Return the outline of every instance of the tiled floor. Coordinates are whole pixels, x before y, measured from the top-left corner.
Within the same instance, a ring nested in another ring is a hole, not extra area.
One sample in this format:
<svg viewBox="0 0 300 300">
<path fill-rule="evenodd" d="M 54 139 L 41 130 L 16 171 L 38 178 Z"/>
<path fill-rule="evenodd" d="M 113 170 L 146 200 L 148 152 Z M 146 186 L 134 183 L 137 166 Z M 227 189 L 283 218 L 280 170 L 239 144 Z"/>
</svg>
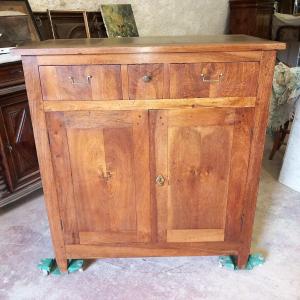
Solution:
<svg viewBox="0 0 300 300">
<path fill-rule="evenodd" d="M 282 153 L 278 153 L 273 162 L 264 160 L 253 239 L 253 251 L 260 251 L 264 253 L 267 259 L 264 265 L 251 271 L 230 271 L 218 268 L 218 257 L 152 258 L 140 259 L 104 259 L 95 261 L 82 273 L 76 273 L 69 275 L 43 277 L 36 267 L 41 258 L 52 256 L 52 251 L 42 193 L 37 193 L 26 201 L 2 210 L 0 217 L 0 299 L 10 299 L 14 300 L 25 299 L 82 299 L 86 300 L 93 299 L 128 299 L 132 300 L 163 299 L 185 299 L 242 300 L 246 299 L 265 300 L 272 299 L 289 300 L 300 299 L 300 194 L 278 183 L 276 179 L 281 165 Z"/>
</svg>

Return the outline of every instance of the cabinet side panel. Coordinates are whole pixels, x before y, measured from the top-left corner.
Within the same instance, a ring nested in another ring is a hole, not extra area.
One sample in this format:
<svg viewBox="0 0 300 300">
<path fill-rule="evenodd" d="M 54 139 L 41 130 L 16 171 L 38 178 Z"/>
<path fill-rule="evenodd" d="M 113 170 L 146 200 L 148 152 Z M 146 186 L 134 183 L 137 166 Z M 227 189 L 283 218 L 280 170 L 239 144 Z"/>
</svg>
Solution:
<svg viewBox="0 0 300 300">
<path fill-rule="evenodd" d="M 255 106 L 254 129 L 250 154 L 249 167 L 246 188 L 246 194 L 243 214 L 245 215 L 242 233 L 242 241 L 244 245 L 241 250 L 240 257 L 248 257 L 245 253 L 250 251 L 252 233 L 257 197 L 263 151 L 266 131 L 269 103 L 272 85 L 276 51 L 265 51 L 262 56 L 258 81 L 260 84 L 257 95 L 256 108 Z M 239 267 L 242 266 L 246 261 L 243 262 L 238 260 Z"/>
<path fill-rule="evenodd" d="M 36 57 L 27 56 L 22 58 L 24 72 L 31 116 L 38 158 L 42 180 L 46 204 L 51 234 L 57 262 L 62 271 L 67 271 L 67 264 L 63 234 L 60 221 L 61 220 L 54 177 L 48 138 L 47 133 L 47 129 L 44 110 L 43 112 L 42 96 L 39 78 L 38 66 L 36 61 Z"/>
</svg>

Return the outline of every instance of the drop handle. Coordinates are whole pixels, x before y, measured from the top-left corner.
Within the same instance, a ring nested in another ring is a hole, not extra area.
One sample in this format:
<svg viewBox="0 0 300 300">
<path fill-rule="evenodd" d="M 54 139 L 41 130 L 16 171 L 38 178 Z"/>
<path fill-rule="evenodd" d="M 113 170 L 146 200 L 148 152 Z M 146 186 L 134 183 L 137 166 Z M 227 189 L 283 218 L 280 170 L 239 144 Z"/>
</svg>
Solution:
<svg viewBox="0 0 300 300">
<path fill-rule="evenodd" d="M 150 75 L 146 75 L 142 77 L 143 81 L 146 83 L 151 81 L 152 80 L 152 76 Z"/>
<path fill-rule="evenodd" d="M 91 77 L 91 75 L 87 75 L 85 80 L 81 81 L 76 81 L 73 76 L 71 76 L 67 77 L 71 80 L 71 84 L 75 85 L 78 84 L 91 84 L 92 75 Z"/>
<path fill-rule="evenodd" d="M 160 175 L 159 174 L 156 178 L 156 182 L 159 186 L 163 186 L 165 182 L 165 180 L 164 176 Z"/>
<path fill-rule="evenodd" d="M 212 79 L 208 76 L 202 73 L 200 76 L 201 76 L 203 82 L 210 83 L 220 83 L 223 77 L 223 74 L 221 73 L 219 74 L 217 79 Z"/>
</svg>

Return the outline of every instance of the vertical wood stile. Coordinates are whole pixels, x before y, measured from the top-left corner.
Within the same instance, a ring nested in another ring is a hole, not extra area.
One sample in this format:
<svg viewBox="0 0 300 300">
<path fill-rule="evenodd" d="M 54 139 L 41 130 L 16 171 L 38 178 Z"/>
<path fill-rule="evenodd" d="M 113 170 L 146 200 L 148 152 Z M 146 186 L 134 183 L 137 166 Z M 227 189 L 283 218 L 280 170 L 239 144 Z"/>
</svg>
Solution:
<svg viewBox="0 0 300 300">
<path fill-rule="evenodd" d="M 22 57 L 23 68 L 24 70 L 26 87 L 29 100 L 29 104 L 37 152 L 44 192 L 51 234 L 57 263 L 62 271 L 67 271 L 67 259 L 66 257 L 63 233 L 61 225 L 61 220 L 59 204 L 57 194 L 49 144 L 45 114 L 43 110 L 42 96 L 39 79 L 38 65 L 35 57 L 30 56 Z"/>
<path fill-rule="evenodd" d="M 243 213 L 243 227 L 241 237 L 242 244 L 238 258 L 238 263 L 239 267 L 244 266 L 247 262 L 250 251 L 251 242 L 253 227 L 256 206 L 261 167 L 266 131 L 268 111 L 272 84 L 276 52 L 274 51 L 264 51 L 262 56 L 258 81 L 260 85 L 258 89 L 254 120 L 254 128 L 252 142 L 251 146 L 248 172 Z"/>
<path fill-rule="evenodd" d="M 122 88 L 123 98 L 124 100 L 128 100 L 129 99 L 128 84 L 128 74 L 127 65 L 121 65 L 121 72 L 122 84 Z"/>
</svg>

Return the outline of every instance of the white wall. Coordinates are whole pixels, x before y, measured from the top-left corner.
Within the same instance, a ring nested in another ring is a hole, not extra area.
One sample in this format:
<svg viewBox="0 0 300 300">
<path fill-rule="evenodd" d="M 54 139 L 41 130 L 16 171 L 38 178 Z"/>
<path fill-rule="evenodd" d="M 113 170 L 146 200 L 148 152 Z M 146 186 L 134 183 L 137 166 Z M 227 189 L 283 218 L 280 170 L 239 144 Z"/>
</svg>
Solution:
<svg viewBox="0 0 300 300">
<path fill-rule="evenodd" d="M 77 0 L 73 1 L 69 0 L 28 0 L 31 6 L 33 11 L 44 11 L 47 9 L 56 9 L 99 10 L 101 4 L 128 3 L 132 4 L 133 9 L 140 36 L 177 35 L 217 34 L 225 33 L 226 29 L 228 10 L 228 0 L 126 0 Z"/>
</svg>

